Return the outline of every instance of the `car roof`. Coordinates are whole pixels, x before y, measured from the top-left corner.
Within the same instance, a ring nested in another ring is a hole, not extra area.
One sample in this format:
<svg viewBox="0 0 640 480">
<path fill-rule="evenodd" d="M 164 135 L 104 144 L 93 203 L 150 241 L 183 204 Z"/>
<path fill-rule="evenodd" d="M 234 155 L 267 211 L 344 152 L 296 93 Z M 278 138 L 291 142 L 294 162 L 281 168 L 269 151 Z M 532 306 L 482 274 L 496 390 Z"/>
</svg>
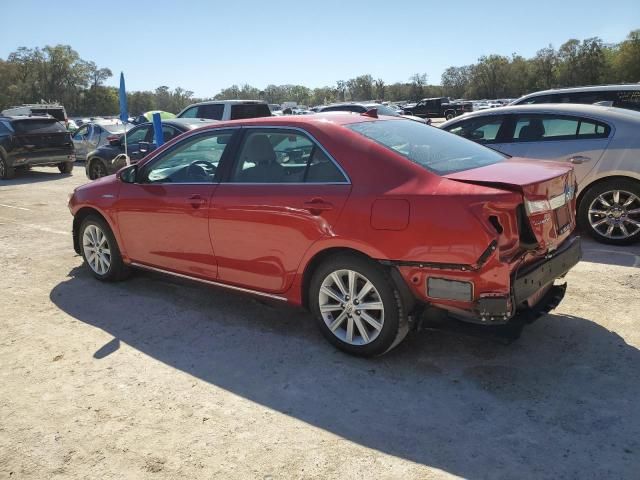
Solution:
<svg viewBox="0 0 640 480">
<path fill-rule="evenodd" d="M 23 121 L 48 120 L 59 121 L 54 117 L 48 114 L 36 114 L 32 115 L 0 115 L 0 119 L 4 120 L 15 121 Z"/>
<path fill-rule="evenodd" d="M 554 103 L 543 103 L 541 104 L 512 105 L 473 112 L 468 113 L 448 121 L 441 124 L 440 127 L 445 127 L 449 125 L 454 124 L 466 119 L 480 117 L 509 114 L 528 113 L 549 113 L 571 115 L 581 115 L 596 118 L 625 121 L 640 121 L 640 112 L 620 108 L 596 105 L 584 104 Z"/>
<path fill-rule="evenodd" d="M 640 91 L 640 83 L 633 84 L 617 84 L 597 85 L 577 87 L 572 87 L 551 89 L 529 93 L 515 100 L 516 102 L 524 99 L 551 94 L 566 93 L 599 92 L 597 91 L 632 91 L 636 90 Z"/>
<path fill-rule="evenodd" d="M 195 106 L 215 104 L 268 104 L 264 101 L 260 100 L 249 100 L 235 99 L 233 100 L 213 100 L 200 102 L 188 105 L 185 109 Z"/>
<path fill-rule="evenodd" d="M 164 119 L 160 121 L 164 125 L 171 125 L 183 129 L 188 130 L 202 127 L 214 124 L 220 123 L 220 121 L 201 118 L 174 118 L 170 119 Z M 135 126 L 152 125 L 154 124 L 151 122 L 145 122 Z"/>
<path fill-rule="evenodd" d="M 377 120 L 390 121 L 403 121 L 400 117 L 382 116 L 379 118 L 369 117 L 363 114 L 348 112 L 321 112 L 309 115 L 293 115 L 262 117 L 218 122 L 210 127 L 255 126 L 276 126 L 297 128 L 303 128 L 307 126 L 314 126 L 320 128 L 328 124 L 340 126 L 345 126 L 351 124 Z"/>
</svg>

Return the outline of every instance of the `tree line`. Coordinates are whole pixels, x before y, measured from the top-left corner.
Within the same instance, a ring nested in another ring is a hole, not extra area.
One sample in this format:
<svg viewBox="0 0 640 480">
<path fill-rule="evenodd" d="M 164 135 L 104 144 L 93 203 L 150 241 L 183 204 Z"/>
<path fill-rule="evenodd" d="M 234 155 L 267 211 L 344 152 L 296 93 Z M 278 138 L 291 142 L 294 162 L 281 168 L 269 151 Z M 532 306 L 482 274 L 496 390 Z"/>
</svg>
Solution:
<svg viewBox="0 0 640 480">
<path fill-rule="evenodd" d="M 247 84 L 230 86 L 221 90 L 213 99 L 259 99 L 278 104 L 289 101 L 305 105 L 316 105 L 339 101 L 379 100 L 384 101 L 415 101 L 425 97 L 440 96 L 475 99 L 514 98 L 536 90 L 594 84 L 640 82 L 640 29 L 630 32 L 624 41 L 616 44 L 605 44 L 598 36 L 582 40 L 570 39 L 557 49 L 550 45 L 538 51 L 532 59 L 516 54 L 511 56 L 493 55 L 481 56 L 475 64 L 448 67 L 441 77 L 439 85 L 429 84 L 427 73 L 415 73 L 405 82 L 386 83 L 383 79 L 366 74 L 347 80 L 338 80 L 334 85 L 316 88 L 311 88 L 301 85 L 268 85 L 263 89 Z M 20 47 L 5 59 L 0 59 L 0 109 L 25 103 L 58 102 L 64 105 L 70 115 L 113 115 L 118 113 L 118 89 L 103 84 L 114 75 L 111 70 L 84 59 L 68 44 L 37 48 Z M 128 92 L 130 115 L 152 110 L 164 110 L 176 113 L 189 104 L 206 99 L 195 98 L 193 92 L 179 87 L 160 86 L 152 91 L 138 91 Z"/>
</svg>

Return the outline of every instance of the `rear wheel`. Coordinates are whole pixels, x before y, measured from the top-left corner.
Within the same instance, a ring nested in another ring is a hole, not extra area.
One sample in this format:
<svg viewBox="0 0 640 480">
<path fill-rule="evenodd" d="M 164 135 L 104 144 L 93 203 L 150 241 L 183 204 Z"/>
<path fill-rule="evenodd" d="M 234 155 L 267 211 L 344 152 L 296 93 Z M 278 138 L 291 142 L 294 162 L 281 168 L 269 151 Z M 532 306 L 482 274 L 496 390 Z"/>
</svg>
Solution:
<svg viewBox="0 0 640 480">
<path fill-rule="evenodd" d="M 10 179 L 14 177 L 15 175 L 15 169 L 12 167 L 8 165 L 8 163 L 4 157 L 0 155 L 0 179 Z"/>
<path fill-rule="evenodd" d="M 595 240 L 608 244 L 625 245 L 640 241 L 640 183 L 630 180 L 620 179 L 618 180 L 607 180 L 588 189 L 581 200 L 578 210 L 578 220 L 582 229 L 589 233 Z"/>
<path fill-rule="evenodd" d="M 70 174 L 72 171 L 74 166 L 73 162 L 64 162 L 59 164 L 58 163 L 58 168 L 61 173 L 66 174 Z"/>
<path fill-rule="evenodd" d="M 92 274 L 100 280 L 107 281 L 117 281 L 126 278 L 129 272 L 128 268 L 123 261 L 115 238 L 106 222 L 98 216 L 91 215 L 84 219 L 78 232 L 81 254 L 87 267 Z"/>
<path fill-rule="evenodd" d="M 383 268 L 369 260 L 351 255 L 342 254 L 331 257 L 316 269 L 311 281 L 309 296 L 312 311 L 324 336 L 336 347 L 348 353 L 361 356 L 373 356 L 382 354 L 392 349 L 402 341 L 408 332 L 407 314 L 399 293 L 393 281 Z"/>
<path fill-rule="evenodd" d="M 106 167 L 100 159 L 95 158 L 90 161 L 89 168 L 89 179 L 94 180 L 108 175 Z"/>
<path fill-rule="evenodd" d="M 456 117 L 455 112 L 451 111 L 447 111 L 445 114 L 445 118 L 446 120 L 450 120 Z"/>
</svg>

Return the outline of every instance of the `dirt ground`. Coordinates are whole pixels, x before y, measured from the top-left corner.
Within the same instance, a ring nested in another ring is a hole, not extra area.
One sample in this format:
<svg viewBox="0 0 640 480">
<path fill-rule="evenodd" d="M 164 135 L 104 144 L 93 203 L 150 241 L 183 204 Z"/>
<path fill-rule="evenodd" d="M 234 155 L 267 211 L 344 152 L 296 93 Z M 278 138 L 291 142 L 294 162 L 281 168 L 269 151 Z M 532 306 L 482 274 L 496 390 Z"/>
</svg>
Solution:
<svg viewBox="0 0 640 480">
<path fill-rule="evenodd" d="M 80 164 L 70 177 L 49 168 L 37 169 L 0 185 L 0 274 L 3 301 L 0 310 L 0 479 L 118 479 L 125 478 L 184 479 L 216 478 L 265 479 L 297 478 L 432 479 L 459 477 L 474 479 L 640 479 L 640 246 L 618 248 L 585 241 L 585 258 L 568 276 L 568 294 L 557 310 L 525 328 L 519 340 L 509 343 L 495 333 L 452 323 L 414 333 L 398 349 L 380 359 L 364 360 L 343 355 L 325 342 L 307 314 L 291 308 L 271 306 L 230 292 L 141 272 L 122 284 L 103 284 L 90 277 L 72 248 L 67 193 L 87 179 Z"/>
</svg>

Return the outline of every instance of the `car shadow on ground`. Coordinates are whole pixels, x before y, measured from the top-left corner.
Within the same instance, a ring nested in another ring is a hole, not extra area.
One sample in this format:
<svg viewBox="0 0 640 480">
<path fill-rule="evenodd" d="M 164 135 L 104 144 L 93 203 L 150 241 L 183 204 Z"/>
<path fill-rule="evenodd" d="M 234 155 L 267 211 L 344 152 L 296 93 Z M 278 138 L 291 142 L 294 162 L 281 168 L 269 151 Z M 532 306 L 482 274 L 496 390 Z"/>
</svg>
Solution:
<svg viewBox="0 0 640 480">
<path fill-rule="evenodd" d="M 588 262 L 622 266 L 640 268 L 640 243 L 636 243 L 631 245 L 619 246 L 600 243 L 588 237 L 582 236 L 582 242 L 583 256 L 582 260 Z"/>
<path fill-rule="evenodd" d="M 126 282 L 115 284 L 98 283 L 82 268 L 75 268 L 49 295 L 60 309 L 77 319 L 110 333 L 115 338 L 95 352 L 85 352 L 99 361 L 109 355 L 117 355 L 120 341 L 162 362 L 216 386 L 371 449 L 468 478 L 631 478 L 640 471 L 640 360 L 639 350 L 592 320 L 565 315 L 549 315 L 526 327 L 520 339 L 510 344 L 461 326 L 415 332 L 397 349 L 379 359 L 359 359 L 342 354 L 326 343 L 307 313 L 287 307 L 268 305 L 234 293 L 140 272 Z"/>
<path fill-rule="evenodd" d="M 15 173 L 15 177 L 9 180 L 0 180 L 0 187 L 30 184 L 48 181 L 62 180 L 72 175 L 70 174 L 61 174 L 57 167 L 39 167 L 38 169 L 24 170 L 17 170 Z"/>
</svg>

